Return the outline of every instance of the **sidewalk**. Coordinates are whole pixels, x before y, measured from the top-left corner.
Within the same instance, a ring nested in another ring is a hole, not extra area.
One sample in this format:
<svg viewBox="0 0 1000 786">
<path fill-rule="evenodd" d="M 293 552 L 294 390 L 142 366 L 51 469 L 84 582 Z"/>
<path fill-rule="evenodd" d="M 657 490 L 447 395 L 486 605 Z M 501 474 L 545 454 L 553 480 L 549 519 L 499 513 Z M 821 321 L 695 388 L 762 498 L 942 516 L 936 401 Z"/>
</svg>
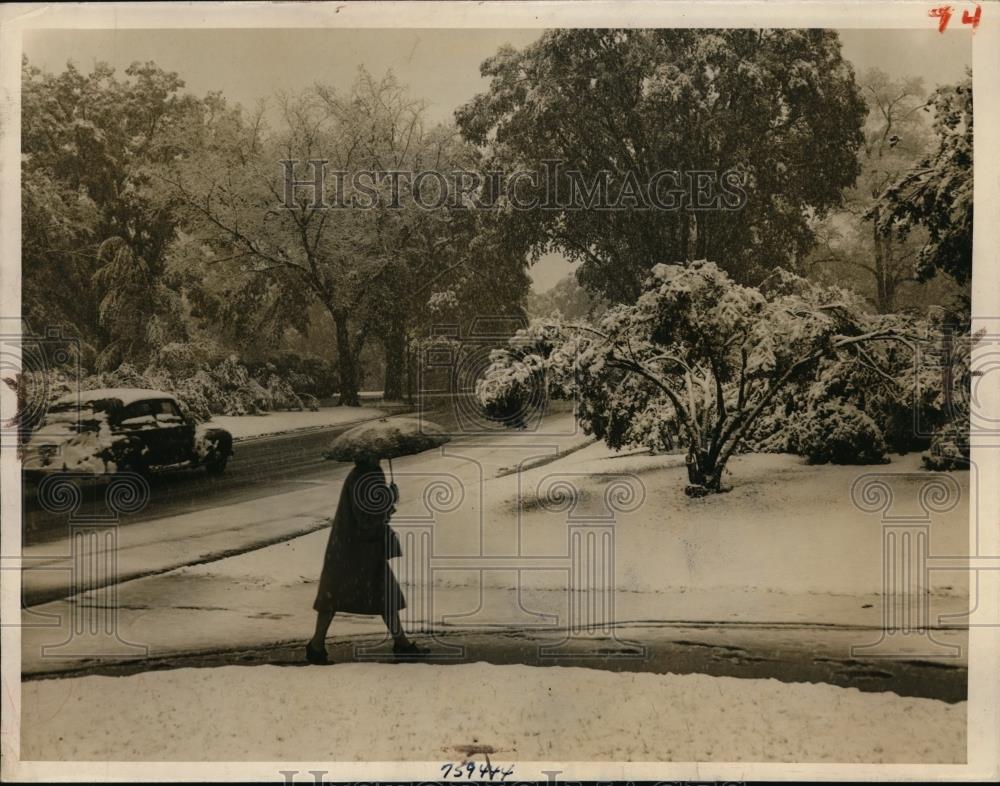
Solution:
<svg viewBox="0 0 1000 786">
<path fill-rule="evenodd" d="M 785 682 L 820 682 L 872 692 L 890 691 L 898 695 L 931 698 L 953 703 L 967 700 L 967 665 L 963 659 L 954 661 L 899 657 L 895 659 L 850 657 L 852 645 L 878 640 L 879 630 L 842 626 L 659 622 L 655 623 L 622 623 L 609 635 L 573 635 L 565 630 L 532 630 L 505 628 L 481 630 L 443 628 L 416 636 L 431 653 L 420 662 L 448 666 L 481 662 L 497 665 L 525 665 L 539 667 L 576 666 L 607 671 L 685 674 L 694 673 L 750 679 L 775 679 Z M 166 669 L 241 666 L 305 666 L 302 634 L 287 641 L 223 649 L 210 649 L 112 663 L 66 664 L 66 670 L 28 674 L 26 679 L 63 678 L 96 675 L 117 677 Z M 385 630 L 371 624 L 365 632 L 344 635 L 342 630 L 363 627 L 338 618 L 338 634 L 327 639 L 327 648 L 332 665 L 408 662 L 394 656 Z M 968 640 L 965 631 L 935 631 L 935 639 L 964 647 Z"/>
</svg>

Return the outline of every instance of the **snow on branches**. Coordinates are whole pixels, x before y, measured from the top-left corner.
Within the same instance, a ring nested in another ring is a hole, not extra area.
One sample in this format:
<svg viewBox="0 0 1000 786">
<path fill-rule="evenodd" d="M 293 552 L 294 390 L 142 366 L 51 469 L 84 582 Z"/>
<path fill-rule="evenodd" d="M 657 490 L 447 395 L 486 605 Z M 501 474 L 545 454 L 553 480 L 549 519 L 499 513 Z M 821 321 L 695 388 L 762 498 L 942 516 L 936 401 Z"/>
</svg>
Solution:
<svg viewBox="0 0 1000 786">
<path fill-rule="evenodd" d="M 896 384 L 885 345 L 912 347 L 918 336 L 902 318 L 867 314 L 859 297 L 837 288 L 822 287 L 778 268 L 757 288 L 739 285 L 714 263 L 703 260 L 684 265 L 655 265 L 636 303 L 612 307 L 596 323 L 539 321 L 514 336 L 508 347 L 493 352 L 492 363 L 476 390 L 487 414 L 500 418 L 542 383 L 552 397 L 577 399 L 582 427 L 615 447 L 686 448 L 691 494 L 722 491 L 722 472 L 763 414 L 772 412 L 785 392 L 814 382 L 821 361 L 839 361 L 865 368 L 888 384 Z"/>
</svg>

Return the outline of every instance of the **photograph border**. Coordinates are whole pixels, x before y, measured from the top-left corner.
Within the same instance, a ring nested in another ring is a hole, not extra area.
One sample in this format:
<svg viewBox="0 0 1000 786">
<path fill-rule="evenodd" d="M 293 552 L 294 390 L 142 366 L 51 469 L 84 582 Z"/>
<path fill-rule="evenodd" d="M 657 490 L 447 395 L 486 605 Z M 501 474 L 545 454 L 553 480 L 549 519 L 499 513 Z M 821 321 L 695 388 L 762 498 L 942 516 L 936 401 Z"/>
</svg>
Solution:
<svg viewBox="0 0 1000 786">
<path fill-rule="evenodd" d="M 928 12 L 941 3 L 901 0 L 873 2 L 718 2 L 569 0 L 542 2 L 342 2 L 326 3 L 234 3 L 62 5 L 12 4 L 0 9 L 0 256 L 0 315 L 20 315 L 20 89 L 21 35 L 27 30 L 89 28 L 95 29 L 350 28 L 750 27 L 808 27 L 874 29 L 925 29 L 936 34 L 937 21 Z M 996 555 L 997 568 L 977 570 L 980 596 L 969 620 L 967 763 L 954 765 L 707 762 L 516 762 L 515 781 L 545 779 L 555 770 L 559 780 L 881 780 L 991 780 L 1000 776 L 1000 641 L 1000 527 L 981 527 L 976 554 Z M 2 777 L 9 781 L 283 781 L 282 770 L 298 770 L 300 782 L 311 781 L 310 770 L 325 770 L 327 781 L 438 780 L 441 762 L 44 762 L 19 760 L 20 674 L 20 628 L 7 621 L 20 619 L 21 496 L 18 460 L 14 450 L 4 450 L 0 462 L 0 498 L 2 502 L 2 553 L 0 557 L 0 607 L 2 647 Z M 971 36 L 975 101 L 975 210 L 972 294 L 972 321 L 1000 317 L 1000 214 L 1000 159 L 994 145 L 1000 137 L 1000 4 L 982 3 L 982 22 L 974 32 L 966 26 L 946 34 Z M 978 502 L 978 510 L 970 510 L 970 542 L 978 522 L 996 522 L 1000 507 L 1000 483 L 974 482 L 969 498 Z M 1000 459 L 996 447 L 972 439 L 972 457 L 981 478 L 1000 477 Z M 1000 388 L 988 390 L 980 403 L 995 419 L 1000 411 Z M 976 3 L 955 2 L 956 13 L 975 9 Z M 13 417 L 7 396 L 0 419 Z"/>
</svg>

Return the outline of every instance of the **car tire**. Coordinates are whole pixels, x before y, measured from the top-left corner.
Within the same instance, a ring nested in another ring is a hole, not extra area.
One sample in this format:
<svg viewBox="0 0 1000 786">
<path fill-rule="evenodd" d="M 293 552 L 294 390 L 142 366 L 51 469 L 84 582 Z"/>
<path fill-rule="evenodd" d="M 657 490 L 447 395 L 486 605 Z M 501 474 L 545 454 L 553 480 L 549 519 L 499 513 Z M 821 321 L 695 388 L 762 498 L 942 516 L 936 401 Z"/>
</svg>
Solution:
<svg viewBox="0 0 1000 786">
<path fill-rule="evenodd" d="M 216 476 L 223 474 L 228 461 L 228 457 L 224 455 L 219 456 L 217 455 L 208 458 L 205 462 L 206 474 Z"/>
<path fill-rule="evenodd" d="M 142 459 L 140 447 L 136 445 L 131 445 L 129 451 L 118 464 L 119 469 L 124 471 L 146 476 L 149 472 L 149 467 L 146 462 Z"/>
</svg>

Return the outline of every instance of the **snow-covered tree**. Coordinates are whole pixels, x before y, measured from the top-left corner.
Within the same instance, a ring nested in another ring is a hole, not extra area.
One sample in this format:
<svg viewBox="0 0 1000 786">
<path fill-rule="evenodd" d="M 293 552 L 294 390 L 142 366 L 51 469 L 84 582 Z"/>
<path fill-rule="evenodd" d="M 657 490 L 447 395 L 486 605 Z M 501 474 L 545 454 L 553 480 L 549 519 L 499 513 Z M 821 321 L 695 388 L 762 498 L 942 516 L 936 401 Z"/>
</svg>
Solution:
<svg viewBox="0 0 1000 786">
<path fill-rule="evenodd" d="M 890 379 L 889 373 L 879 368 L 880 354 L 872 350 L 887 341 L 906 345 L 916 338 L 893 317 L 868 315 L 858 297 L 840 289 L 822 287 L 778 268 L 759 288 L 738 285 L 713 262 L 700 261 L 684 266 L 657 264 L 636 303 L 612 307 L 593 325 L 583 322 L 537 322 L 513 338 L 510 347 L 497 351 L 476 392 L 489 415 L 503 419 L 543 383 L 551 396 L 577 399 L 582 427 L 614 448 L 669 441 L 688 450 L 689 494 L 719 492 L 726 464 L 764 414 L 772 411 L 781 396 L 795 386 L 813 383 L 820 362 L 835 360 L 866 366 Z"/>
<path fill-rule="evenodd" d="M 185 84 L 176 73 L 164 71 L 151 62 L 131 64 L 120 77 L 111 66 L 98 62 L 88 74 L 70 63 L 62 73 L 52 74 L 33 66 L 25 59 L 22 64 L 23 291 L 26 316 L 36 324 L 71 324 L 102 370 L 111 370 L 124 361 L 144 364 L 160 343 L 184 338 L 184 326 L 177 320 L 176 298 L 164 284 L 166 258 L 180 219 L 169 200 L 161 198 L 150 186 L 149 167 L 174 156 L 167 141 L 199 102 L 181 91 Z"/>
<path fill-rule="evenodd" d="M 829 213 L 816 227 L 816 246 L 803 263 L 814 280 L 848 286 L 866 295 L 878 312 L 885 313 L 897 312 L 899 301 L 920 301 L 930 294 L 928 302 L 935 302 L 936 292 L 918 291 L 915 264 L 918 251 L 926 238 L 919 231 L 906 238 L 888 237 L 881 229 L 879 200 L 886 188 L 897 180 L 919 160 L 929 143 L 930 125 L 924 112 L 924 90 L 920 78 L 896 79 L 874 67 L 860 75 L 857 82 L 869 109 L 862 133 L 864 140 L 858 152 L 860 171 L 856 184 L 845 191 L 844 206 Z"/>
<path fill-rule="evenodd" d="M 451 293 L 462 302 L 472 302 L 474 291 L 491 293 L 502 304 L 517 304 L 527 286 L 523 257 L 486 253 L 474 210 L 453 211 L 449 205 L 425 210 L 409 191 L 415 180 L 383 178 L 359 182 L 353 175 L 432 171 L 441 173 L 470 164 L 471 148 L 449 127 L 425 128 L 425 109 L 391 73 L 376 79 L 362 68 L 349 92 L 318 86 L 296 95 L 277 97 L 278 119 L 269 129 L 262 107 L 250 114 L 216 96 L 206 99 L 201 114 L 177 141 L 185 152 L 158 173 L 171 196 L 182 203 L 195 242 L 188 244 L 185 270 L 198 270 L 202 280 L 218 279 L 216 291 L 201 294 L 206 308 L 220 324 L 237 327 L 246 337 L 275 349 L 286 328 L 308 333 L 318 305 L 333 328 L 333 358 L 337 364 L 342 404 L 356 405 L 363 372 L 362 355 L 374 340 L 384 345 L 387 397 L 399 398 L 407 344 L 426 320 L 435 297 Z M 297 162 L 292 168 L 296 181 L 316 176 L 307 161 L 326 160 L 325 205 L 312 188 L 298 187 L 294 199 L 288 199 L 283 162 Z M 495 304 L 483 305 L 488 313 L 497 313 Z"/>
<path fill-rule="evenodd" d="M 939 269 L 962 284 L 971 278 L 972 256 L 973 187 L 973 92 L 971 76 L 957 84 L 938 88 L 927 107 L 934 115 L 933 126 L 936 142 L 934 149 L 907 172 L 886 188 L 876 208 L 878 227 L 884 234 L 904 236 L 917 226 L 925 228 L 929 236 L 919 255 L 915 271 L 922 280 L 928 279 Z"/>
<path fill-rule="evenodd" d="M 480 66 L 489 88 L 458 109 L 455 116 L 465 137 L 487 151 L 486 170 L 535 172 L 537 181 L 519 180 L 521 198 L 537 197 L 545 209 L 511 211 L 506 222 L 509 241 L 536 255 L 556 249 L 580 264 L 579 281 L 591 291 L 617 303 L 634 301 L 654 263 L 714 258 L 738 281 L 754 284 L 769 272 L 762 259 L 792 266 L 813 243 L 808 217 L 840 203 L 843 189 L 854 182 L 865 106 L 835 32 L 824 29 L 667 29 L 564 29 L 548 31 L 536 42 L 520 50 L 504 47 Z M 741 173 L 746 201 L 726 200 L 715 209 L 697 210 L 693 192 L 697 172 L 721 175 L 729 169 Z M 623 200 L 632 210 L 583 209 L 589 204 L 613 203 L 624 192 L 639 195 Z M 661 207 L 650 207 L 647 190 L 657 190 Z M 677 171 L 677 178 L 657 175 Z"/>
<path fill-rule="evenodd" d="M 209 96 L 176 141 L 181 154 L 156 171 L 165 192 L 181 204 L 186 223 L 196 242 L 186 244 L 183 268 L 205 282 L 215 278 L 219 288 L 199 295 L 199 306 L 220 323 L 234 325 L 253 340 L 271 348 L 287 327 L 306 330 L 310 304 L 319 303 L 337 328 L 334 355 L 340 371 L 342 403 L 357 405 L 357 354 L 361 340 L 351 319 L 365 285 L 378 271 L 378 261 L 371 256 L 361 211 L 325 209 L 305 192 L 291 210 L 284 208 L 284 183 L 279 161 L 329 160 L 332 170 L 350 170 L 351 144 L 314 94 L 280 98 L 278 131 L 270 132 L 265 123 L 263 105 L 251 112 L 229 105 L 220 95 Z M 300 179 L 309 173 L 297 172 Z"/>
</svg>

